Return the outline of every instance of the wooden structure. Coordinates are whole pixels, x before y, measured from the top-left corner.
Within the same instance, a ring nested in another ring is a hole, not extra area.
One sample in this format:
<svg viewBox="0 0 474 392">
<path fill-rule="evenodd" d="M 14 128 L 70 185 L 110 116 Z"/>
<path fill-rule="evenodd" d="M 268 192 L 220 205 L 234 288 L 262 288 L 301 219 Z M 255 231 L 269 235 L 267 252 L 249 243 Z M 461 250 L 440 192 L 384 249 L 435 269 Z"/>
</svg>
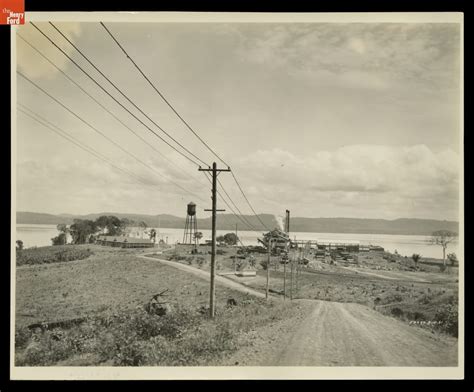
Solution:
<svg viewBox="0 0 474 392">
<path fill-rule="evenodd" d="M 121 236 L 114 236 L 100 235 L 96 240 L 96 244 L 106 246 L 126 248 L 150 248 L 154 247 L 154 243 L 149 239 L 144 239 L 131 237 Z"/>
</svg>

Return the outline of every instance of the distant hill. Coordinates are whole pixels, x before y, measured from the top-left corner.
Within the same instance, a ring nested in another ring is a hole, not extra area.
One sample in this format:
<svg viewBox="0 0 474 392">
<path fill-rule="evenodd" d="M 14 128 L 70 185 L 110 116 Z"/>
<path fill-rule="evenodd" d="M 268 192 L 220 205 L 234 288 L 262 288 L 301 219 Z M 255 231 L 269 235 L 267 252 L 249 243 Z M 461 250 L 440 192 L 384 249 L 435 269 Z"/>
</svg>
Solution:
<svg viewBox="0 0 474 392">
<path fill-rule="evenodd" d="M 339 233 L 381 234 L 416 235 L 429 235 L 433 232 L 439 230 L 450 230 L 455 232 L 459 232 L 459 223 L 454 221 L 447 221 L 420 219 L 403 218 L 394 220 L 374 219 L 340 218 L 302 218 L 296 217 L 291 219 L 290 224 L 290 231 L 301 232 L 316 232 Z"/>
<path fill-rule="evenodd" d="M 343 218 L 310 218 L 292 217 L 290 223 L 290 232 L 314 232 L 337 233 L 384 234 L 413 235 L 429 235 L 434 231 L 444 229 L 459 232 L 459 222 L 449 221 L 404 218 L 395 220 L 373 219 Z M 126 218 L 136 221 L 144 221 L 149 227 L 174 228 L 184 228 L 185 218 L 166 214 L 152 215 L 118 213 L 108 212 L 84 215 L 75 215 L 65 214 L 57 215 L 28 212 L 17 212 L 17 224 L 72 224 L 74 219 L 87 219 L 94 220 L 103 215 L 113 215 L 122 219 Z M 234 231 L 237 223 L 238 230 L 247 229 L 241 220 L 246 221 L 258 231 L 265 231 L 265 227 L 261 224 L 260 219 L 269 230 L 279 226 L 274 215 L 269 214 L 261 214 L 257 217 L 252 215 L 237 216 L 232 214 L 219 214 L 217 220 L 217 229 Z M 203 218 L 198 218 L 198 229 L 211 229 L 211 217 Z"/>
</svg>

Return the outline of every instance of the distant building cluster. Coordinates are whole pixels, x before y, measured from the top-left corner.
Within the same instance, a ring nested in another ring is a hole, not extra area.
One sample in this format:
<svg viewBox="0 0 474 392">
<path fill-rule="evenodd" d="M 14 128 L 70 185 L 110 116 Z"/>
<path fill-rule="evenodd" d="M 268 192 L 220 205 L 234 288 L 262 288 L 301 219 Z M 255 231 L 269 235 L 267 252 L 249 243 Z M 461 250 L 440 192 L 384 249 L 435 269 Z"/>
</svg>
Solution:
<svg viewBox="0 0 474 392">
<path fill-rule="evenodd" d="M 96 244 L 106 246 L 126 248 L 149 248 L 154 247 L 154 243 L 149 239 L 138 238 L 122 236 L 115 236 L 99 235 L 96 240 Z"/>
</svg>

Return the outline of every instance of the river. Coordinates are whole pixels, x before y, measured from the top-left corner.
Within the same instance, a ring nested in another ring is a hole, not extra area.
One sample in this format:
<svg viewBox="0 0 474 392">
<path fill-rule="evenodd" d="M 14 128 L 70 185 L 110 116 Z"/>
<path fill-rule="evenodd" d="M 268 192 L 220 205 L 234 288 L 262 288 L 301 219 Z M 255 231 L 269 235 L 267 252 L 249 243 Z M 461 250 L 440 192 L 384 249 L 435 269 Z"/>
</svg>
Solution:
<svg viewBox="0 0 474 392">
<path fill-rule="evenodd" d="M 363 245 L 377 245 L 381 246 L 391 253 L 395 251 L 404 256 L 410 256 L 414 253 L 420 254 L 424 257 L 442 258 L 442 250 L 440 246 L 432 245 L 428 243 L 429 237 L 416 235 L 361 234 L 343 233 L 317 233 L 297 232 L 295 233 L 290 233 L 292 239 L 296 237 L 299 240 L 336 240 L 359 241 Z M 22 240 L 25 248 L 47 246 L 51 245 L 51 238 L 55 237 L 58 233 L 55 225 L 33 224 L 17 224 L 15 240 Z M 167 228 L 157 229 L 157 239 L 162 239 L 170 245 L 183 240 L 183 229 Z M 258 245 L 257 234 L 251 231 L 239 231 L 239 237 L 245 245 Z M 460 257 L 458 242 L 448 245 L 447 253 L 455 252 Z M 202 242 L 211 238 L 211 230 L 200 230 L 203 234 Z M 217 235 L 223 235 L 229 231 L 217 230 Z M 130 234 L 134 236 L 140 236 L 139 232 L 135 231 Z"/>
</svg>

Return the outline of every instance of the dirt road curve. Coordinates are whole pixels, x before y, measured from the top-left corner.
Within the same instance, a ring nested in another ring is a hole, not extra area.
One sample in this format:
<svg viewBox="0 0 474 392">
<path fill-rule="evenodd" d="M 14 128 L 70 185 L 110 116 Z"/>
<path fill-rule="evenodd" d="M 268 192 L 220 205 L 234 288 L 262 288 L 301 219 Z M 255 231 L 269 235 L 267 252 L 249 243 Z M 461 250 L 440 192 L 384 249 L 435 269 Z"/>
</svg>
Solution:
<svg viewBox="0 0 474 392">
<path fill-rule="evenodd" d="M 191 273 L 201 278 L 206 280 L 210 280 L 210 275 L 209 271 L 202 270 L 200 269 L 183 264 L 174 261 L 170 261 L 147 256 L 148 255 L 138 255 L 135 257 L 143 258 L 149 260 L 154 260 L 158 261 L 163 264 Z M 227 278 L 216 275 L 215 280 L 216 284 L 223 285 L 241 292 L 247 293 L 250 295 L 262 298 L 266 298 L 264 294 L 238 283 L 231 280 Z"/>
<path fill-rule="evenodd" d="M 313 310 L 298 326 L 293 332 L 282 349 L 276 351 L 271 363 L 265 360 L 266 365 L 305 366 L 457 366 L 457 347 L 455 339 L 449 340 L 441 339 L 427 331 L 385 316 L 365 306 L 355 304 L 318 301 L 314 301 Z"/>
</svg>

